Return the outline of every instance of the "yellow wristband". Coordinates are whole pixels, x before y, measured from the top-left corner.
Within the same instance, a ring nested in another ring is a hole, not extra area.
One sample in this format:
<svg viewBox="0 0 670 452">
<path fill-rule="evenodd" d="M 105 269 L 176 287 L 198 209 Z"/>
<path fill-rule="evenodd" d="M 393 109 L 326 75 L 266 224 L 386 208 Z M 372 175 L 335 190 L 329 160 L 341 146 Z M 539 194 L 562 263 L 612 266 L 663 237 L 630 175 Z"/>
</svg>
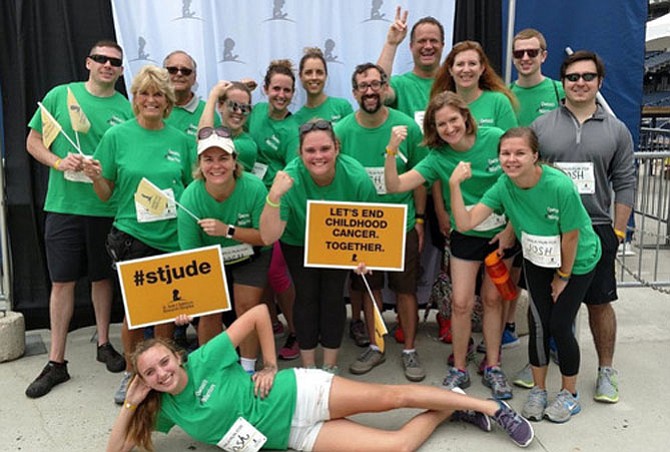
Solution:
<svg viewBox="0 0 670 452">
<path fill-rule="evenodd" d="M 415 222 L 418 224 L 419 224 L 423 225 L 425 222 L 425 220 L 421 218 L 415 218 Z"/>
<path fill-rule="evenodd" d="M 569 280 L 569 279 L 571 275 L 570 273 L 565 273 L 560 270 L 560 268 L 559 268 L 557 269 L 556 270 L 556 274 L 558 275 L 559 279 L 566 281 Z"/>
<path fill-rule="evenodd" d="M 58 170 L 60 165 L 62 161 L 59 157 L 54 163 L 53 166 L 54 169 Z"/>
<path fill-rule="evenodd" d="M 269 193 L 266 197 L 266 204 L 267 204 L 271 207 L 275 208 L 279 208 L 280 206 L 280 202 L 276 203 L 272 202 L 269 197 Z"/>
<path fill-rule="evenodd" d="M 388 148 L 386 148 L 386 154 L 392 156 L 394 156 L 398 154 L 398 151 L 394 151 Z"/>
<path fill-rule="evenodd" d="M 614 232 L 616 236 L 622 239 L 625 239 L 625 232 L 622 231 L 618 229 L 614 228 Z"/>
<path fill-rule="evenodd" d="M 130 411 L 134 411 L 137 409 L 137 405 L 135 405 L 130 402 L 126 400 L 123 405 L 124 407 Z"/>
</svg>

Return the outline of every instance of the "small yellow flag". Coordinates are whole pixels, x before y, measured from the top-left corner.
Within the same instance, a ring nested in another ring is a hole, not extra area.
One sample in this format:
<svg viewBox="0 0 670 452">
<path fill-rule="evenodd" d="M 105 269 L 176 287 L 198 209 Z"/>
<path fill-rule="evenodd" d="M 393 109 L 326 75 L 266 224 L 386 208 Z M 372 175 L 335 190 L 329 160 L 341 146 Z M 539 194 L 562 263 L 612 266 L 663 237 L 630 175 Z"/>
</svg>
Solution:
<svg viewBox="0 0 670 452">
<path fill-rule="evenodd" d="M 162 215 L 168 207 L 168 196 L 153 184 L 147 178 L 142 178 L 141 182 L 138 185 L 135 195 L 135 200 L 149 211 L 153 215 Z"/>
<path fill-rule="evenodd" d="M 42 124 L 42 140 L 45 147 L 49 148 L 58 135 L 62 129 L 59 123 L 53 117 L 44 106 L 40 103 L 41 118 Z"/>
<path fill-rule="evenodd" d="M 374 310 L 374 339 L 375 345 L 377 345 L 382 353 L 384 353 L 385 346 L 384 335 L 388 333 L 388 331 L 384 321 L 378 308 L 376 301 L 372 299 L 372 303 Z"/>
<path fill-rule="evenodd" d="M 72 129 L 78 132 L 85 133 L 89 131 L 91 125 L 83 110 L 82 110 L 69 86 L 67 100 L 68 110 L 70 117 Z"/>
</svg>

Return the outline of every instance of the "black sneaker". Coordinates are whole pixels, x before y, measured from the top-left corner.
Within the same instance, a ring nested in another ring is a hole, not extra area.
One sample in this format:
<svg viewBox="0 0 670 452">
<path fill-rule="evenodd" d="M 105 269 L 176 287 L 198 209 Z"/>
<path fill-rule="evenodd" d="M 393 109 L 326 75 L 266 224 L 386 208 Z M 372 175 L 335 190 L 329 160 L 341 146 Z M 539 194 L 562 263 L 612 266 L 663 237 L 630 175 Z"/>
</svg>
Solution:
<svg viewBox="0 0 670 452">
<path fill-rule="evenodd" d="M 126 365 L 125 358 L 114 349 L 110 342 L 97 346 L 97 361 L 105 363 L 107 370 L 113 373 L 118 373 L 126 369 Z"/>
<path fill-rule="evenodd" d="M 38 398 L 43 396 L 50 392 L 53 387 L 70 379 L 70 376 L 67 371 L 67 361 L 60 363 L 49 361 L 40 374 L 28 387 L 25 392 L 26 396 L 30 398 Z"/>
</svg>

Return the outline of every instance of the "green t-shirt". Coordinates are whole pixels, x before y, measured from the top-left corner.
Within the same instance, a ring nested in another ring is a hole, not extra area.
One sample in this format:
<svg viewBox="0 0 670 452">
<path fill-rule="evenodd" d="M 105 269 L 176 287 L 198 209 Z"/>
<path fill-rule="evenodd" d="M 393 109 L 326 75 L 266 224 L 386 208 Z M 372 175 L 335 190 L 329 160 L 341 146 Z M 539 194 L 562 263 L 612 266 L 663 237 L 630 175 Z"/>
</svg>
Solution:
<svg viewBox="0 0 670 452">
<path fill-rule="evenodd" d="M 450 215 L 452 229 L 456 228 L 455 220 L 452 214 L 449 183 L 449 178 L 460 161 L 471 162 L 472 177 L 461 183 L 462 195 L 466 206 L 472 206 L 478 203 L 485 192 L 496 183 L 502 172 L 498 157 L 498 145 L 500 137 L 504 132 L 500 129 L 491 127 L 483 127 L 478 129 L 474 145 L 464 153 L 453 150 L 449 145 L 438 149 L 432 149 L 426 158 L 414 168 L 430 185 L 438 179 L 442 181 L 442 190 L 446 209 Z M 491 238 L 503 229 L 504 225 L 488 230 L 470 230 L 463 234 L 478 237 Z"/>
<path fill-rule="evenodd" d="M 249 133 L 243 132 L 242 133 L 233 138 L 233 140 L 237 154 L 238 154 L 237 159 L 245 171 L 250 172 L 253 170 L 258 154 L 258 146 Z"/>
<path fill-rule="evenodd" d="M 299 126 L 313 119 L 322 119 L 335 123 L 354 111 L 350 103 L 346 99 L 334 97 L 327 97 L 323 103 L 317 107 L 311 108 L 304 106 L 292 115 L 298 126 Z"/>
<path fill-rule="evenodd" d="M 485 90 L 478 98 L 469 104 L 470 111 L 480 127 L 496 127 L 505 131 L 518 125 L 516 114 L 509 99 L 503 93 Z"/>
<path fill-rule="evenodd" d="M 502 175 L 494 186 L 484 194 L 480 202 L 494 210 L 503 210 L 513 225 L 517 238 L 521 241 L 522 232 L 539 236 L 555 236 L 578 229 L 579 235 L 576 256 L 572 272 L 577 275 L 586 274 L 595 267 L 601 256 L 601 243 L 592 226 L 591 220 L 583 205 L 579 194 L 573 182 L 566 174 L 559 170 L 546 165 L 542 165 L 543 172 L 537 184 L 531 188 L 523 189 L 515 185 L 507 175 Z"/>
<path fill-rule="evenodd" d="M 64 132 L 76 143 L 76 137 L 71 125 L 67 100 L 69 87 L 91 125 L 88 133 L 77 133 L 81 150 L 85 155 L 92 155 L 105 132 L 111 127 L 121 123 L 133 117 L 131 106 L 127 99 L 117 92 L 111 97 L 97 97 L 86 91 L 85 82 L 75 82 L 55 87 L 49 91 L 42 102 L 46 108 L 62 127 Z M 114 197 L 107 203 L 103 203 L 95 193 L 91 183 L 70 181 L 65 178 L 66 173 L 51 168 L 49 172 L 48 188 L 45 203 L 44 210 L 49 212 L 104 217 L 113 217 L 116 211 L 116 205 Z M 52 152 L 63 160 L 69 153 L 78 153 L 62 134 L 59 134 L 50 147 Z M 29 127 L 42 134 L 41 110 L 39 107 L 29 123 Z"/>
<path fill-rule="evenodd" d="M 299 141 L 298 126 L 291 115 L 281 120 L 274 120 L 268 116 L 268 102 L 255 104 L 247 123 L 249 132 L 258 147 L 257 163 L 268 166 L 263 178 L 266 187 L 270 187 L 278 170 L 282 170 L 286 165 L 298 155 Z"/>
<path fill-rule="evenodd" d="M 513 82 L 510 86 L 511 90 L 516 96 L 519 102 L 520 108 L 518 115 L 518 122 L 520 126 L 528 126 L 538 117 L 549 111 L 556 109 L 560 104 L 560 102 L 565 96 L 564 90 L 561 83 L 546 77 L 542 82 L 532 87 L 522 87 Z"/>
<path fill-rule="evenodd" d="M 173 218 L 139 223 L 134 196 L 141 179 L 145 177 L 161 190 L 170 189 L 175 199 L 179 200 L 185 187 L 192 179 L 192 169 L 190 161 L 190 154 L 193 144 L 191 139 L 182 132 L 168 125 L 159 130 L 148 130 L 143 128 L 133 119 L 111 129 L 104 135 L 93 156 L 101 162 L 103 176 L 114 183 L 114 195 L 119 203 L 113 226 L 154 248 L 168 252 L 179 251 L 176 214 Z"/>
<path fill-rule="evenodd" d="M 226 224 L 246 228 L 259 229 L 260 216 L 264 207 L 267 194 L 267 190 L 262 182 L 251 173 L 243 172 L 241 176 L 236 180 L 235 187 L 230 195 L 226 200 L 219 202 L 208 193 L 203 179 L 194 180 L 184 191 L 181 197 L 180 203 L 198 218 L 214 218 Z M 195 220 L 182 209 L 178 209 L 178 234 L 180 248 L 184 250 L 219 244 L 223 248 L 239 245 L 243 242 L 221 236 L 211 236 L 205 233 Z"/>
<path fill-rule="evenodd" d="M 296 378 L 293 369 L 286 369 L 277 373 L 272 388 L 267 397 L 263 399 L 255 396 L 253 382 L 248 374 L 238 363 L 238 356 L 227 333 L 223 332 L 189 355 L 184 367 L 188 376 L 187 385 L 181 393 L 174 395 L 163 393 L 161 399 L 161 407 L 156 419 L 155 430 L 166 433 L 176 424 L 189 435 L 200 442 L 216 445 L 228 431 L 239 417 L 242 417 L 268 438 L 263 448 L 282 450 L 287 450 L 291 423 L 295 409 L 297 394 Z"/>
<path fill-rule="evenodd" d="M 396 159 L 398 174 L 402 174 L 408 171 L 418 164 L 427 155 L 427 149 L 420 145 L 423 137 L 420 129 L 413 119 L 401 112 L 388 107 L 388 118 L 383 124 L 375 128 L 366 128 L 359 125 L 354 114 L 348 116 L 336 124 L 335 132 L 341 143 L 341 153 L 352 156 L 364 166 L 375 186 L 381 203 L 404 204 L 408 206 L 407 213 L 407 232 L 415 226 L 415 210 L 413 192 L 386 194 L 384 178 L 385 149 L 389 141 L 392 127 L 399 125 L 406 125 L 408 130 L 407 137 L 401 144 L 399 150 L 407 159 L 407 164 L 398 155 Z"/>
<path fill-rule="evenodd" d="M 415 120 L 421 129 L 423 128 L 423 119 L 425 110 L 429 102 L 429 96 L 435 78 L 423 78 L 418 76 L 412 72 L 408 72 L 404 74 L 391 77 L 391 85 L 395 92 L 396 97 L 394 102 L 390 106 L 406 114 Z"/>
<path fill-rule="evenodd" d="M 281 199 L 280 215 L 282 220 L 287 222 L 281 241 L 287 244 L 297 246 L 305 246 L 305 239 L 307 200 L 314 200 L 357 202 L 378 202 L 375 188 L 361 164 L 353 158 L 346 155 L 340 154 L 337 158 L 334 180 L 327 186 L 318 186 L 313 180 L 300 158 L 295 159 L 286 166 L 285 170 L 293 179 L 293 186 Z"/>
<path fill-rule="evenodd" d="M 194 96 L 189 103 L 183 106 L 174 106 L 169 116 L 165 119 L 165 123 L 185 133 L 195 141 L 196 139 L 199 122 L 204 110 L 206 103 L 194 95 Z M 222 124 L 219 116 L 215 113 L 214 118 L 214 124 L 216 128 Z"/>
</svg>

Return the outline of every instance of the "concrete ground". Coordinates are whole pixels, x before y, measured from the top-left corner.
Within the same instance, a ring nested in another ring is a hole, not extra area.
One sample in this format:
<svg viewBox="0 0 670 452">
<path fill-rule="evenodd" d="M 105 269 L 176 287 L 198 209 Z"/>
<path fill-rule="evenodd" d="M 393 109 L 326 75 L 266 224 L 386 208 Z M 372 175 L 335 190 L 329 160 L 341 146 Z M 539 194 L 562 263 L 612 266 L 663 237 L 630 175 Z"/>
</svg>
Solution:
<svg viewBox="0 0 670 452">
<path fill-rule="evenodd" d="M 536 438 L 527 450 L 557 452 L 616 451 L 665 451 L 670 449 L 669 409 L 670 397 L 664 377 L 670 373 L 670 296 L 647 289 L 620 289 L 620 300 L 615 304 L 619 325 L 615 364 L 619 371 L 621 401 L 613 406 L 593 402 L 597 362 L 585 311 L 580 314 L 577 331 L 582 345 L 582 363 L 578 388 L 581 396 L 582 412 L 564 425 L 546 422 L 534 423 Z M 70 333 L 67 352 L 71 380 L 57 387 L 47 396 L 34 400 L 24 396 L 25 387 L 39 374 L 48 356 L 43 353 L 0 364 L 0 451 L 104 451 L 108 435 L 118 410 L 112 399 L 121 375 L 108 373 L 102 364 L 95 362 L 95 346 L 90 341 L 94 331 L 92 327 Z M 511 451 L 517 449 L 498 428 L 487 434 L 470 425 L 447 422 L 438 428 L 421 450 L 426 451 L 465 451 L 482 450 Z M 429 322 L 420 324 L 418 348 L 428 376 L 422 384 L 439 385 L 444 377 L 450 346 L 436 341 L 437 328 L 432 313 Z M 387 341 L 387 362 L 357 379 L 387 383 L 404 383 L 400 360 L 400 346 L 391 339 Z M 213 451 L 219 448 L 198 443 L 176 428 L 169 435 L 155 434 L 155 446 L 158 451 Z M 392 413 L 359 415 L 354 419 L 379 428 L 396 429 L 413 414 L 413 410 L 400 410 Z M 522 338 L 522 346 L 504 352 L 502 368 L 510 376 L 527 362 L 527 338 Z M 346 370 L 361 350 L 345 337 L 340 361 L 343 376 L 352 377 Z M 49 330 L 27 332 L 29 344 L 42 340 L 48 348 Z M 526 390 L 516 388 L 510 405 L 520 410 L 526 398 Z M 490 393 L 475 377 L 468 394 L 485 397 Z M 555 365 L 549 371 L 549 392 L 559 390 L 559 374 Z M 120 349 L 119 324 L 112 327 L 112 342 Z M 385 316 L 391 325 L 395 317 L 388 311 Z M 470 364 L 471 375 L 475 376 L 475 364 Z"/>
</svg>

